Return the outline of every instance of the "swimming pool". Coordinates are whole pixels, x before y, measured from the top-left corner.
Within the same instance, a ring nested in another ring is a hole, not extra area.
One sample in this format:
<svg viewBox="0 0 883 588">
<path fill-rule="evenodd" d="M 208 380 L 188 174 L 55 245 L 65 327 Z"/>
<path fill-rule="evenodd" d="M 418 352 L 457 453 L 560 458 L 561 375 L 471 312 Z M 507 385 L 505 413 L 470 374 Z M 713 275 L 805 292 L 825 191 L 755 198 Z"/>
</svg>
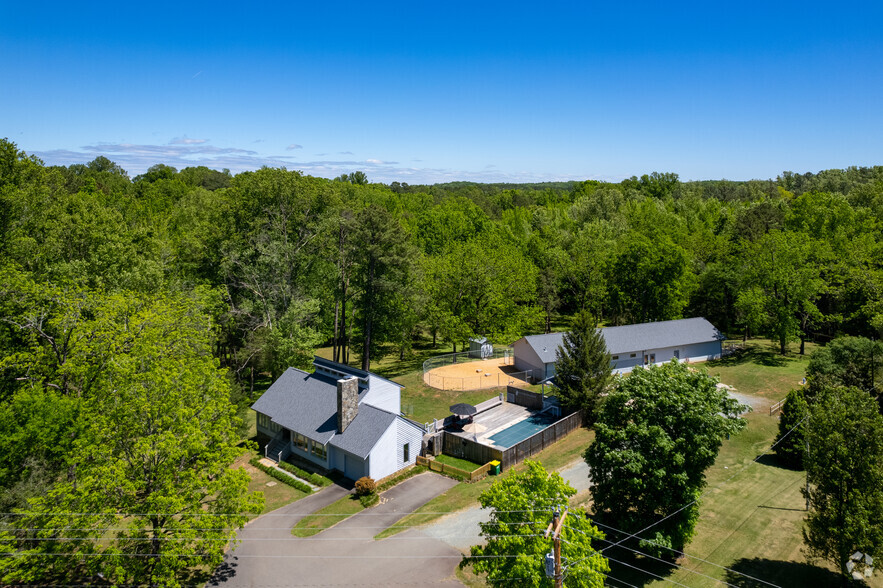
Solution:
<svg viewBox="0 0 883 588">
<path fill-rule="evenodd" d="M 489 437 L 489 440 L 499 447 L 508 448 L 530 437 L 555 422 L 556 418 L 547 414 L 536 414 L 505 429 Z"/>
</svg>

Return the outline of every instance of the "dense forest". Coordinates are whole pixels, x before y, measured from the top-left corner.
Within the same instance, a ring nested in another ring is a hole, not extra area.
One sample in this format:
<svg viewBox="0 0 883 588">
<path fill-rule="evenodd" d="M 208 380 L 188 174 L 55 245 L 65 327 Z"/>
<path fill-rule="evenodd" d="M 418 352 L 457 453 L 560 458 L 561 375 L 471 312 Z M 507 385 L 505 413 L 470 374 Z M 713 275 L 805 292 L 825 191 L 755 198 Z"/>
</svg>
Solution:
<svg viewBox="0 0 883 588">
<path fill-rule="evenodd" d="M 842 334 L 875 337 L 883 328 L 883 166 L 804 173 L 783 172 L 776 180 L 681 182 L 675 173 L 654 173 L 616 183 L 594 181 L 529 184 L 375 184 L 360 171 L 330 181 L 272 167 L 236 174 L 196 166 L 179 170 L 159 163 L 135 178 L 104 156 L 84 165 L 48 166 L 2 139 L 0 147 L 0 487 L 3 513 L 37 496 L 47 518 L 58 504 L 68 512 L 180 512 L 218 508 L 218 528 L 242 523 L 222 517 L 258 507 L 234 473 L 210 469 L 203 478 L 181 481 L 183 463 L 228 463 L 237 439 L 235 409 L 250 404 L 256 376 L 279 374 L 289 366 L 308 367 L 315 347 L 332 346 L 334 359 L 367 367 L 386 354 L 409 355 L 416 342 L 428 339 L 460 346 L 475 334 L 505 345 L 525 334 L 548 331 L 582 309 L 602 325 L 704 316 L 731 337 L 765 335 L 777 340 L 783 353 L 791 342 L 825 341 Z M 129 455 L 127 465 L 111 468 L 101 455 Z M 111 496 L 98 488 L 100 478 L 123 488 Z M 141 528 L 165 529 L 168 520 L 140 521 Z M 146 570 L 133 568 L 118 578 L 143 578 Z M 223 546 L 226 536 L 193 538 Z M 195 420 L 174 419 L 183 411 Z"/>
</svg>

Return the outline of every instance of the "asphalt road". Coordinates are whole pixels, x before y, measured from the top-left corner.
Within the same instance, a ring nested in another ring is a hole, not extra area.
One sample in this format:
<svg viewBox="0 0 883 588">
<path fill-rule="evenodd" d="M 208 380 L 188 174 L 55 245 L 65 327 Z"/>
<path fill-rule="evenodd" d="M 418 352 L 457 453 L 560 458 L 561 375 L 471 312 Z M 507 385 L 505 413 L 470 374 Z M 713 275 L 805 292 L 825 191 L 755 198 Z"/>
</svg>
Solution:
<svg viewBox="0 0 883 588">
<path fill-rule="evenodd" d="M 347 493 L 346 489 L 334 486 L 257 519 L 239 532 L 240 543 L 227 556 L 208 586 L 238 587 L 329 586 L 453 586 L 460 585 L 453 575 L 462 554 L 446 543 L 413 529 L 376 542 L 373 537 L 431 499 L 456 485 L 456 481 L 431 473 L 424 473 L 407 480 L 382 495 L 383 503 L 351 517 L 329 529 L 309 538 L 294 538 L 289 530 L 302 517 L 335 501 Z"/>
</svg>

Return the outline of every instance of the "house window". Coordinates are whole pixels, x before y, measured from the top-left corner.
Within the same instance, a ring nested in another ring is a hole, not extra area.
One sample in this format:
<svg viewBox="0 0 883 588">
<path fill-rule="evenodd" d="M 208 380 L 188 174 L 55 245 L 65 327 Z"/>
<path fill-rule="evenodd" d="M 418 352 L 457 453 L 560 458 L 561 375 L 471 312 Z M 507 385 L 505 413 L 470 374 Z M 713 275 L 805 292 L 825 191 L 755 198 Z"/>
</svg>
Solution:
<svg viewBox="0 0 883 588">
<path fill-rule="evenodd" d="M 272 422 L 271 418 L 267 415 L 261 413 L 257 413 L 257 424 L 263 428 L 268 429 L 274 433 L 281 431 L 281 426 L 277 423 Z"/>
<path fill-rule="evenodd" d="M 405 463 L 409 462 L 409 443 L 405 443 L 403 447 L 403 459 Z"/>
<path fill-rule="evenodd" d="M 631 353 L 630 356 L 630 358 L 636 358 L 636 353 Z"/>
<path fill-rule="evenodd" d="M 325 460 L 327 455 L 325 447 L 321 444 L 315 441 L 311 441 L 311 451 L 312 455 L 320 459 Z"/>
<path fill-rule="evenodd" d="M 305 452 L 308 450 L 308 440 L 305 436 L 295 432 L 292 432 L 292 442 L 294 443 L 295 447 Z"/>
</svg>

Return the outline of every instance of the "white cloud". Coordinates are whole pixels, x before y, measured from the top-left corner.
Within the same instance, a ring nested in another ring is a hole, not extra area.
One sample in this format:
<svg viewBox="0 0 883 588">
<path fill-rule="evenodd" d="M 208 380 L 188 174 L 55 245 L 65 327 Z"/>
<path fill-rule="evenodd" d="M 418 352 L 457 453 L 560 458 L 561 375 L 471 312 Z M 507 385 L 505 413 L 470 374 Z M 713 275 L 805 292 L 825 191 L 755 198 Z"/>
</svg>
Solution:
<svg viewBox="0 0 883 588">
<path fill-rule="evenodd" d="M 175 138 L 170 141 L 169 145 L 194 145 L 203 144 L 209 141 L 206 139 L 192 139 L 185 136 L 182 138 Z"/>
<path fill-rule="evenodd" d="M 286 147 L 286 150 L 295 150 L 304 148 L 302 146 L 302 145 L 292 143 Z"/>
<path fill-rule="evenodd" d="M 359 170 L 365 172 L 370 182 L 406 181 L 411 184 L 430 184 L 457 181 L 522 183 L 534 182 L 596 179 L 614 181 L 618 179 L 593 176 L 539 174 L 527 171 L 507 172 L 493 168 L 471 171 L 443 168 L 400 166 L 398 162 L 373 159 L 358 161 L 349 159 L 300 161 L 290 155 L 266 155 L 253 150 L 216 147 L 192 141 L 167 145 L 144 145 L 121 143 L 102 143 L 84 146 L 79 150 L 56 150 L 34 153 L 49 165 L 69 165 L 75 163 L 88 163 L 102 154 L 120 165 L 132 176 L 143 173 L 151 166 L 161 163 L 181 169 L 192 166 L 204 166 L 215 169 L 228 168 L 234 173 L 259 169 L 265 166 L 298 170 L 310 176 L 333 178 Z"/>
</svg>

